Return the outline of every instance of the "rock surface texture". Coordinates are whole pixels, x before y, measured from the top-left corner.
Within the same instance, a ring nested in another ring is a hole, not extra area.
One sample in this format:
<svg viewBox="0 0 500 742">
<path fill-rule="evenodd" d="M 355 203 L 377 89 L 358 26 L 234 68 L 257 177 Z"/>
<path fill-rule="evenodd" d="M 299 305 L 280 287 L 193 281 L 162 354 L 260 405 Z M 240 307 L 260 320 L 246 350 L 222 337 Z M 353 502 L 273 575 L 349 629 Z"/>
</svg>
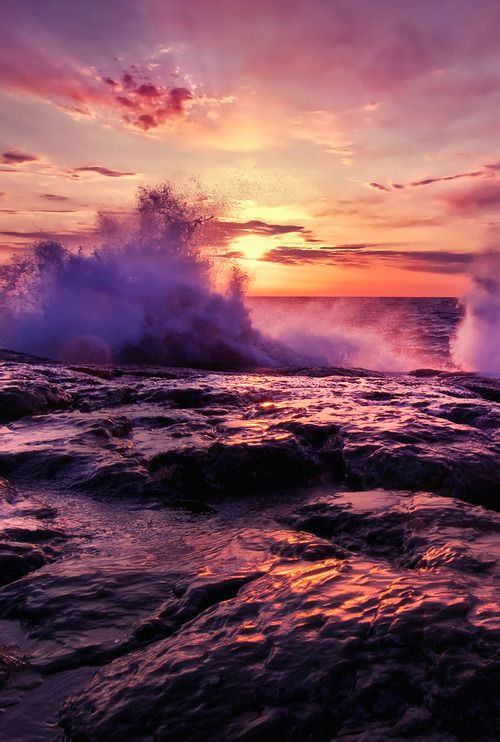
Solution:
<svg viewBox="0 0 500 742">
<path fill-rule="evenodd" d="M 294 740 L 443 740 L 498 741 L 500 664 L 500 382 L 471 375 L 424 371 L 401 376 L 331 369 L 236 373 L 162 369 L 67 367 L 6 353 L 0 367 L 0 668 L 0 737 L 11 740 L 142 740 Z"/>
</svg>

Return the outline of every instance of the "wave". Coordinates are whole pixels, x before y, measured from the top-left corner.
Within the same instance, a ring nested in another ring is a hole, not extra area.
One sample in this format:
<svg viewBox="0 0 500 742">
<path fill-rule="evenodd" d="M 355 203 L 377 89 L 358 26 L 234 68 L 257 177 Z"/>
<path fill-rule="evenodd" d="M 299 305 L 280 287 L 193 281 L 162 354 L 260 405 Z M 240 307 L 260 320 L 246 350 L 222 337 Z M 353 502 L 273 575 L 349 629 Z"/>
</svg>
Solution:
<svg viewBox="0 0 500 742">
<path fill-rule="evenodd" d="M 86 253 L 81 249 L 75 254 L 54 240 L 36 244 L 28 258 L 13 261 L 0 271 L 1 301 L 0 339 L 3 346 L 14 350 L 71 362 L 107 363 L 111 362 L 148 363 L 177 366 L 229 368 L 288 365 L 305 361 L 289 349 L 265 337 L 253 327 L 244 300 L 244 277 L 233 267 L 223 286 L 217 286 L 212 263 L 195 239 L 196 233 L 208 218 L 199 205 L 186 202 L 169 184 L 139 189 L 136 209 L 132 216 L 101 220 L 101 246 Z"/>
<path fill-rule="evenodd" d="M 476 257 L 472 270 L 472 286 L 464 300 L 464 316 L 452 344 L 453 357 L 458 366 L 469 371 L 500 376 L 500 250 L 495 248 L 486 250 Z"/>
<path fill-rule="evenodd" d="M 363 367 L 386 371 L 406 371 L 419 365 L 419 357 L 394 347 L 389 326 L 404 325 L 404 319 L 384 313 L 377 325 L 368 329 L 361 321 L 354 328 L 338 310 L 328 316 L 308 309 L 297 316 L 255 318 L 245 300 L 245 275 L 227 260 L 214 264 L 211 241 L 219 232 L 206 200 L 180 193 L 168 182 L 155 186 L 139 188 L 135 211 L 100 218 L 98 246 L 89 250 L 71 251 L 53 239 L 36 244 L 26 258 L 16 259 L 0 268 L 0 345 L 11 350 L 73 363 L 130 363 L 222 369 L 236 369 L 256 367 L 321 366 Z M 471 343 L 464 340 L 482 321 L 474 311 L 466 320 L 456 346 L 469 360 Z M 498 303 L 496 304 L 496 334 L 498 347 Z"/>
</svg>

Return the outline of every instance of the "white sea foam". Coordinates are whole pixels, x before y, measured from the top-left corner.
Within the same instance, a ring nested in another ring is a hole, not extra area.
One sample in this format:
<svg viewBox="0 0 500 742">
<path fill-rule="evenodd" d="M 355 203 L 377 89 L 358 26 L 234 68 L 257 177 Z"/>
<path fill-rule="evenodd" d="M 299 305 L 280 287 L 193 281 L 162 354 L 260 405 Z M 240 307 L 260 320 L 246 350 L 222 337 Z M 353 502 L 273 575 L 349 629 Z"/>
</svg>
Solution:
<svg viewBox="0 0 500 742">
<path fill-rule="evenodd" d="M 500 251 L 496 249 L 487 249 L 478 256 L 472 267 L 472 286 L 464 300 L 465 313 L 452 344 L 453 357 L 458 366 L 469 371 L 495 375 L 500 374 Z"/>
</svg>

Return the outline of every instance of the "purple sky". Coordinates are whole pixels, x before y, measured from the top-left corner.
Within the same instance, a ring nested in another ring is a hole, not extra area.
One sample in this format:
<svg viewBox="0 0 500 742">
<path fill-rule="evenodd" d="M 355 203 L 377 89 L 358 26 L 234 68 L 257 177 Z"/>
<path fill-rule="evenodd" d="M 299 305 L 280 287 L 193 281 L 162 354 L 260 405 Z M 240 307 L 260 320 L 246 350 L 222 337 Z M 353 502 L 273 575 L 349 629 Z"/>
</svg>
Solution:
<svg viewBox="0 0 500 742">
<path fill-rule="evenodd" d="M 214 0 L 85 0 L 2 0 L 0 14 L 3 33 L 0 58 L 0 260 L 50 232 L 74 243 L 91 240 L 97 211 L 131 204 L 137 186 L 166 178 L 183 184 L 193 177 L 225 204 L 229 238 L 222 248 L 239 257 L 251 277 L 253 293 L 304 294 L 455 294 L 464 290 L 470 255 L 488 239 L 500 204 L 500 149 L 497 144 L 500 107 L 500 4 L 489 0 L 315 0 L 311 2 Z"/>
</svg>

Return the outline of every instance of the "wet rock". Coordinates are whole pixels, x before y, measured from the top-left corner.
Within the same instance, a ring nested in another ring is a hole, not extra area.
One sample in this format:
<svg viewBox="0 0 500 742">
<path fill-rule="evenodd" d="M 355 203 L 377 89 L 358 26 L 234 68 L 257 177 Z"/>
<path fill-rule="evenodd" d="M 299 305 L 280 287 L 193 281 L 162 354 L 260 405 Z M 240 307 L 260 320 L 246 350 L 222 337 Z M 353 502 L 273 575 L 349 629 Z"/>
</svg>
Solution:
<svg viewBox="0 0 500 742">
<path fill-rule="evenodd" d="M 430 570 L 443 567 L 468 574 L 479 574 L 495 570 L 500 573 L 500 516 L 467 504 L 427 493 L 395 492 L 384 490 L 345 492 L 319 498 L 300 508 L 299 514 L 288 521 L 297 530 L 313 533 L 348 551 L 386 559 L 407 569 Z"/>
<path fill-rule="evenodd" d="M 500 400 L 500 380 L 492 378 L 479 376 L 475 374 L 470 374 L 457 373 L 453 374 L 442 374 L 442 379 L 447 383 L 451 385 L 463 388 L 483 399 L 498 403 Z"/>
<path fill-rule="evenodd" d="M 183 449 L 156 455 L 150 462 L 150 470 L 156 481 L 169 492 L 196 497 L 203 497 L 209 495 L 220 495 L 237 497 L 254 492 L 280 490 L 299 486 L 312 481 L 322 473 L 323 469 L 318 463 L 317 459 L 296 441 L 292 436 L 279 440 L 272 440 L 255 446 L 244 444 L 225 445 L 217 443 L 205 449 Z"/>
<path fill-rule="evenodd" d="M 3 472 L 17 481 L 29 481 L 34 482 L 42 480 L 51 480 L 56 481 L 70 475 L 77 476 L 78 472 L 90 467 L 95 459 L 90 452 L 86 453 L 81 451 L 76 454 L 68 449 L 56 450 L 41 446 L 8 451 L 0 453 L 0 466 Z"/>
<path fill-rule="evenodd" d="M 178 497 L 170 501 L 171 506 L 183 510 L 193 513 L 204 515 L 214 515 L 217 511 L 212 506 L 205 502 L 196 499 L 182 498 Z"/>
<path fill-rule="evenodd" d="M 98 672 L 88 686 L 63 705 L 61 721 L 69 740 L 147 737 L 163 740 L 224 740 L 228 739 L 329 740 L 375 727 L 411 726 L 409 720 L 413 715 L 413 728 L 430 728 L 436 734 L 450 733 L 458 725 L 448 712 L 439 711 L 441 698 L 448 697 L 451 707 L 464 700 L 464 674 L 480 681 L 491 664 L 487 657 L 499 637 L 485 625 L 477 626 L 469 617 L 471 602 L 460 583 L 451 584 L 448 576 L 405 574 L 377 562 L 367 561 L 346 563 L 331 559 L 316 565 L 281 567 L 241 588 L 235 597 L 206 610 L 171 637 L 115 661 Z M 492 716 L 498 724 L 496 689 L 485 681 L 481 709 L 489 705 L 491 716 L 483 720 L 475 715 L 477 739 L 494 740 Z M 443 679 L 443 663 L 450 671 Z M 429 720 L 428 708 L 436 709 Z"/>
<path fill-rule="evenodd" d="M 134 637 L 141 642 L 149 642 L 170 636 L 185 624 L 212 606 L 233 599 L 243 587 L 261 576 L 262 572 L 249 571 L 239 574 L 232 574 L 227 577 L 197 577 L 188 585 L 174 586 L 174 592 L 180 599 L 173 600 L 162 606 L 155 615 L 140 623 L 134 630 Z"/>
<path fill-rule="evenodd" d="M 429 410 L 429 412 L 457 424 L 471 426 L 480 430 L 487 431 L 491 429 L 493 431 L 500 429 L 500 409 L 474 400 L 475 401 L 462 401 L 459 403 L 442 402 L 432 406 Z"/>
<path fill-rule="evenodd" d="M 58 530 L 46 528 L 33 528 L 18 526 L 13 527 L 4 527 L 2 531 L 4 537 L 17 542 L 25 542 L 35 544 L 51 541 L 59 541 L 67 538 L 66 534 Z"/>
<path fill-rule="evenodd" d="M 17 647 L 10 647 L 1 643 L 0 644 L 0 688 L 2 688 L 7 682 L 13 672 L 24 667 L 26 663 L 25 659 Z"/>
<path fill-rule="evenodd" d="M 96 437 L 111 440 L 115 438 L 123 438 L 128 436 L 132 429 L 132 423 L 130 419 L 125 416 L 114 417 L 102 418 L 91 423 L 87 431 Z"/>
<path fill-rule="evenodd" d="M 424 368 L 416 369 L 410 372 L 409 371 L 410 375 L 414 376 L 418 378 L 426 378 L 438 376 L 441 374 L 441 371 L 434 369 Z"/>
<path fill-rule="evenodd" d="M 9 483 L 7 479 L 0 477 L 0 508 L 4 505 L 8 505 L 13 503 L 16 496 L 16 492 L 14 487 Z"/>
<path fill-rule="evenodd" d="M 40 647 L 30 655 L 30 664 L 42 673 L 60 672 L 69 668 L 108 662 L 138 642 L 130 643 L 133 627 L 140 617 L 154 612 L 167 594 L 173 595 L 173 587 L 179 582 L 180 574 L 168 572 L 160 568 L 147 570 L 147 580 L 143 569 L 125 568 L 104 560 L 98 566 L 87 565 L 78 560 L 60 561 L 50 565 L 50 569 L 34 573 L 8 585 L 0 591 L 0 611 L 3 617 L 20 621 L 27 627 L 31 639 L 40 640 Z"/>
<path fill-rule="evenodd" d="M 442 718 L 448 729 L 460 739 L 471 740 L 494 740 L 498 738 L 498 734 L 500 714 L 500 700 L 498 692 L 500 681 L 500 666 L 497 655 L 487 662 L 477 671 L 465 669 L 463 682 L 458 686 L 451 689 L 444 687 L 433 700 L 433 709 L 438 716 Z"/>
<path fill-rule="evenodd" d="M 137 400 L 137 390 L 130 386 L 115 382 L 115 384 L 97 384 L 88 389 L 82 389 L 78 384 L 74 396 L 74 403 L 78 410 L 84 413 L 131 404 L 135 404 Z"/>
<path fill-rule="evenodd" d="M 273 369 L 265 369 L 268 374 L 278 374 L 286 376 L 306 376 L 316 378 L 341 377 L 355 378 L 372 377 L 372 378 L 383 377 L 383 374 L 379 372 L 360 368 L 354 368 L 332 367 L 334 366 L 310 368 L 310 367 L 281 368 L 277 370 Z"/>
<path fill-rule="evenodd" d="M 150 477 L 146 468 L 141 464 L 128 459 L 116 459 L 109 461 L 105 459 L 100 462 L 96 462 L 94 466 L 86 469 L 81 476 L 75 477 L 73 485 L 74 489 L 83 489 L 94 494 L 105 496 L 146 495 L 159 490 Z"/>
<path fill-rule="evenodd" d="M 112 368 L 93 366 L 79 366 L 71 365 L 67 367 L 72 371 L 75 371 L 79 373 L 87 374 L 94 377 L 101 379 L 110 379 L 114 377 L 115 373 Z"/>
<path fill-rule="evenodd" d="M 38 548 L 28 544 L 0 540 L 0 585 L 5 585 L 19 579 L 34 570 L 38 569 L 55 557 L 54 551 L 50 550 Z"/>
<path fill-rule="evenodd" d="M 43 414 L 50 410 L 67 408 L 71 403 L 71 396 L 53 385 L 40 383 L 33 383 L 28 386 L 12 383 L 0 389 L 0 421 L 9 422 L 28 416 Z"/>
<path fill-rule="evenodd" d="M 6 479 L 0 479 L 0 586 L 6 585 L 19 579 L 26 575 L 55 560 L 59 552 L 55 544 L 64 539 L 64 534 L 59 531 L 42 527 L 39 520 L 47 515 L 37 502 L 19 496 L 13 486 Z"/>
<path fill-rule="evenodd" d="M 68 508 L 62 520 L 54 508 L 17 495 L 9 484 L 0 482 L 0 503 L 11 582 L 0 589 L 0 613 L 21 624 L 29 636 L 32 670 L 41 677 L 101 666 L 94 680 L 64 706 L 62 720 L 69 739 L 306 740 L 348 739 L 371 742 L 408 738 L 427 740 L 494 739 L 498 723 L 494 662 L 500 643 L 497 603 L 499 578 L 498 516 L 466 501 L 499 507 L 499 422 L 495 382 L 470 375 L 385 375 L 327 369 L 224 374 L 117 367 L 110 376 L 54 365 L 0 363 L 0 382 L 24 389 L 52 386 L 70 399 L 70 405 L 2 426 L 0 466 L 20 488 L 48 487 L 54 500 Z M 323 493 L 334 485 L 364 491 Z M 322 498 L 305 489 L 312 484 L 323 489 Z"/>
<path fill-rule="evenodd" d="M 437 440 L 429 443 L 399 441 L 385 434 L 380 441 L 365 443 L 347 440 L 343 449 L 347 480 L 355 486 L 361 485 L 367 488 L 382 487 L 390 489 L 429 490 L 439 494 L 457 497 L 496 509 L 500 508 L 500 469 L 498 465 L 500 449 L 496 444 L 473 446 L 470 440 L 454 443 Z"/>
<path fill-rule="evenodd" d="M 46 365 L 33 372 L 36 383 L 53 385 L 72 398 L 72 411 L 43 415 L 44 435 L 31 442 L 29 419 L 23 429 L 12 427 L 11 444 L 0 457 L 0 464 L 6 473 L 31 479 L 53 479 L 78 488 L 88 482 L 90 490 L 112 493 L 116 484 L 116 494 L 159 492 L 163 487 L 169 494 L 194 499 L 219 493 L 269 491 L 320 481 L 347 481 L 351 486 L 426 489 L 498 507 L 499 410 L 493 401 L 484 397 L 485 388 L 490 398 L 498 384 L 472 375 L 441 374 L 437 377 L 387 377 L 348 370 L 328 369 L 285 373 L 271 372 L 248 374 L 203 374 L 191 371 L 157 372 L 153 369 L 115 369 L 111 378 L 95 378 L 71 369 Z M 160 487 L 156 489 L 142 470 L 148 463 Z M 22 378 L 23 389 L 30 384 L 28 370 Z M 3 373 L 7 380 L 13 375 L 9 366 Z"/>
<path fill-rule="evenodd" d="M 22 353 L 6 349 L 0 349 L 0 361 L 10 363 L 37 365 L 41 363 L 55 363 L 54 361 L 46 358 L 34 356 L 29 354 Z"/>
<path fill-rule="evenodd" d="M 288 533 L 284 539 L 279 541 L 279 533 L 270 548 L 271 553 L 279 556 L 285 559 L 302 559 L 308 561 L 320 561 L 333 558 L 340 559 L 348 558 L 348 552 L 339 545 L 335 544 L 324 538 L 316 538 L 307 533 L 298 533 L 293 537 Z"/>
<path fill-rule="evenodd" d="M 225 407 L 230 406 L 241 406 L 243 401 L 238 394 L 226 392 L 214 392 L 213 390 L 194 387 L 184 387 L 184 388 L 158 389 L 144 393 L 141 400 L 148 402 L 169 402 L 175 407 L 181 409 L 195 409 L 220 405 Z"/>
</svg>

